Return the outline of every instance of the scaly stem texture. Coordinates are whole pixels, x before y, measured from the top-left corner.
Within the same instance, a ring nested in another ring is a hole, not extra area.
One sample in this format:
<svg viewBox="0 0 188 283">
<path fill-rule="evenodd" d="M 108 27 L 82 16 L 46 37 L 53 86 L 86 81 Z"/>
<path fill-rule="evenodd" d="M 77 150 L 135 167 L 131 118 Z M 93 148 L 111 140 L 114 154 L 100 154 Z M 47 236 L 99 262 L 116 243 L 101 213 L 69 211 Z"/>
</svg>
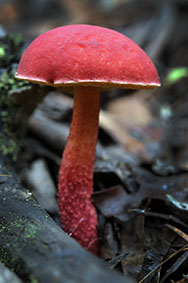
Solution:
<svg viewBox="0 0 188 283">
<path fill-rule="evenodd" d="M 63 155 L 59 173 L 58 198 L 61 221 L 63 230 L 73 237 L 85 248 L 94 253 L 98 253 L 97 215 L 91 199 L 93 191 L 93 171 L 98 131 L 98 125 L 100 102 L 100 92 L 99 88 L 89 87 L 76 87 L 74 90 L 74 106 L 73 115 L 70 132 Z"/>
</svg>

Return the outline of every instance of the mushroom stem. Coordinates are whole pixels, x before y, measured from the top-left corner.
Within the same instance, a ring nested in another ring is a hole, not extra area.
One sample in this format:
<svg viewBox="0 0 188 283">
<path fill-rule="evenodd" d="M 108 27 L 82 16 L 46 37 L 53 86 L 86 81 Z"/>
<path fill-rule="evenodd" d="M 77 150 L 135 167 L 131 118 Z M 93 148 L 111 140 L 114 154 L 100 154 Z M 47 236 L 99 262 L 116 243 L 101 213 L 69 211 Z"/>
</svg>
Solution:
<svg viewBox="0 0 188 283">
<path fill-rule="evenodd" d="M 70 131 L 65 150 L 64 151 L 59 173 L 58 200 L 62 227 L 67 233 L 75 238 L 83 247 L 92 252 L 98 254 L 97 225 L 97 215 L 91 199 L 93 191 L 93 171 L 98 131 L 98 125 L 100 102 L 100 89 L 95 87 L 85 87 L 79 86 L 74 88 L 74 103 L 73 116 Z"/>
</svg>

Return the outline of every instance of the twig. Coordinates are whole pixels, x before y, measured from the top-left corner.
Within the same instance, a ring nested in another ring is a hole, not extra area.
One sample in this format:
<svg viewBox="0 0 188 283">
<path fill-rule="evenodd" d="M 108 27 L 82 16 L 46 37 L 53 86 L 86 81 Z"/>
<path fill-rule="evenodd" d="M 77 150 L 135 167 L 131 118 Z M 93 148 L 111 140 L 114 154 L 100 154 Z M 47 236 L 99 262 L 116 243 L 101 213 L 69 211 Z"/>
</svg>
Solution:
<svg viewBox="0 0 188 283">
<path fill-rule="evenodd" d="M 186 245 L 177 251 L 172 254 L 161 263 L 154 269 L 150 272 L 143 278 L 137 283 L 141 283 L 145 281 L 150 275 L 158 270 L 161 266 L 167 262 L 172 258 L 178 254 L 179 253 L 183 251 L 187 251 L 188 249 L 188 244 Z"/>
</svg>

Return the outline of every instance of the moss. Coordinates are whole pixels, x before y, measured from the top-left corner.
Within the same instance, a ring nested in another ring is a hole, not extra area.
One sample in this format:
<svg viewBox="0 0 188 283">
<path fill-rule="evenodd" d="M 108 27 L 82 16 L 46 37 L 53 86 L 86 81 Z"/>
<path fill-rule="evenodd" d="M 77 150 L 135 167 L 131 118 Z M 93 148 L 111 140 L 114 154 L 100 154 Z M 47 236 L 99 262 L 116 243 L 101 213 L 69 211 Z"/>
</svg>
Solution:
<svg viewBox="0 0 188 283">
<path fill-rule="evenodd" d="M 8 156 L 10 161 L 16 161 L 18 154 L 20 146 L 20 142 L 22 139 L 25 132 L 25 123 L 28 117 L 32 112 L 44 96 L 45 95 L 43 87 L 37 89 L 30 83 L 16 79 L 15 80 L 15 75 L 17 68 L 18 63 L 22 52 L 23 42 L 21 35 L 17 34 L 18 35 L 5 36 L 4 38 L 0 38 L 0 58 L 1 62 L 0 71 L 0 151 L 4 156 Z"/>
<path fill-rule="evenodd" d="M 19 61 L 22 51 L 23 44 L 23 40 L 20 34 L 10 36 L 6 35 L 0 39 L 0 58 L 1 62 L 0 71 L 0 152 L 5 156 L 10 156 L 12 161 L 16 160 L 19 148 L 20 143 L 20 139 L 23 134 L 23 123 L 20 122 L 20 110 L 18 106 L 17 107 L 10 97 L 10 92 L 13 90 L 18 89 L 27 84 L 26 82 L 21 82 L 15 79 L 15 75 L 18 61 Z M 18 124 L 22 126 L 18 127 Z"/>
<path fill-rule="evenodd" d="M 7 266 L 9 266 L 10 260 L 10 258 L 7 252 L 4 248 L 0 247 L 0 261 L 2 262 Z"/>
<path fill-rule="evenodd" d="M 2 233 L 6 228 L 6 226 L 5 226 L 0 223 L 0 233 Z"/>
<path fill-rule="evenodd" d="M 27 222 L 27 219 L 17 219 L 12 222 L 11 221 L 10 227 L 11 225 L 10 229 L 9 227 L 10 231 L 14 231 L 13 230 L 14 227 L 16 231 L 18 228 L 18 232 L 23 231 L 23 239 L 26 238 L 26 239 L 31 238 L 35 238 L 36 232 L 37 232 L 37 228 L 34 224 L 30 223 Z"/>
<path fill-rule="evenodd" d="M 25 227 L 25 229 L 24 233 L 26 238 L 35 238 L 36 233 L 37 231 L 36 226 L 30 223 Z"/>
<path fill-rule="evenodd" d="M 3 155 L 10 155 L 12 156 L 12 160 L 15 161 L 16 161 L 18 152 L 18 146 L 16 142 L 13 138 L 11 139 L 7 139 L 7 136 L 6 136 L 2 134 L 0 134 L 0 151 L 1 151 Z"/>
<path fill-rule="evenodd" d="M 34 224 L 30 223 L 28 223 L 27 219 L 23 218 L 24 219 L 17 218 L 19 219 L 14 219 L 13 221 L 9 223 L 5 223 L 1 222 L 0 225 L 0 232 L 1 234 L 2 232 L 1 237 L 6 237 L 7 246 L 9 242 L 9 234 L 13 232 L 11 231 L 14 231 L 14 239 L 11 243 L 15 248 L 17 250 L 23 249 L 29 238 L 31 239 L 35 239 L 38 228 Z M 20 242 L 20 232 L 22 232 L 22 239 Z M 1 251 L 0 253 L 1 255 Z"/>
<path fill-rule="evenodd" d="M 0 39 L 0 52 L 1 66 L 5 68 L 9 67 L 12 63 L 17 63 L 21 55 L 23 46 L 23 38 L 20 33 L 18 34 L 10 35 L 6 35 Z"/>
<path fill-rule="evenodd" d="M 14 267 L 12 267 L 16 264 L 17 260 L 17 259 L 12 256 L 11 258 L 9 253 L 5 248 L 1 247 L 0 248 L 0 261 L 6 265 L 4 266 L 6 266 L 12 270 L 13 271 L 14 271 Z"/>
<path fill-rule="evenodd" d="M 0 76 L 0 120 L 2 132 L 0 134 L 0 150 L 2 154 L 6 156 L 7 155 L 11 156 L 13 161 L 15 161 L 16 160 L 19 148 L 19 144 L 20 139 L 23 134 L 24 128 L 23 123 L 21 123 L 20 118 L 21 114 L 20 113 L 20 109 L 14 103 L 10 98 L 8 94 L 10 90 L 20 88 L 20 85 L 24 85 L 18 81 L 18 82 L 14 79 L 14 75 L 15 71 L 12 71 L 9 75 L 8 71 L 4 71 Z M 17 124 L 22 125 L 18 128 Z"/>
<path fill-rule="evenodd" d="M 4 247 L 0 246 L 0 261 L 2 262 L 8 267 L 12 270 L 17 272 L 25 279 L 29 282 L 33 283 L 37 283 L 38 281 L 33 274 L 29 275 L 29 271 L 25 273 L 24 268 L 23 269 L 24 264 L 19 258 L 19 253 L 23 253 L 27 247 L 28 239 L 34 239 L 36 236 L 37 231 L 37 227 L 33 224 L 31 223 L 27 223 L 27 219 L 23 218 L 23 219 L 18 218 L 9 223 L 6 223 L 6 219 L 4 224 L 0 223 L 0 229 L 1 237 L 4 237 L 6 244 Z M 9 250 L 10 248 L 14 250 L 16 255 L 16 257 L 13 256 L 12 251 L 10 256 Z M 10 241 L 9 234 L 11 234 L 11 244 Z M 12 234 L 14 230 L 14 236 L 13 238 Z"/>
<path fill-rule="evenodd" d="M 31 274 L 29 277 L 29 282 L 32 283 L 38 283 L 39 281 L 34 277 L 35 276 Z"/>
</svg>

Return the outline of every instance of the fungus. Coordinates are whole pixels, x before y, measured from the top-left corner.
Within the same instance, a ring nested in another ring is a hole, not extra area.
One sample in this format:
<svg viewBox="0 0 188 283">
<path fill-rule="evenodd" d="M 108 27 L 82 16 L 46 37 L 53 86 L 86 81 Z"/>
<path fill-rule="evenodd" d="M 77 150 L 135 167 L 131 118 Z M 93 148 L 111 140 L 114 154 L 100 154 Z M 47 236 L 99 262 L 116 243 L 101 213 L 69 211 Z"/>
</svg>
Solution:
<svg viewBox="0 0 188 283">
<path fill-rule="evenodd" d="M 97 216 L 95 208 L 92 203 L 93 183 L 93 171 L 98 131 L 98 120 L 100 104 L 100 90 L 104 88 L 124 88 L 137 89 L 142 88 L 151 89 L 160 86 L 158 74 L 152 62 L 140 47 L 135 43 L 124 35 L 112 30 L 98 26 L 84 25 L 70 25 L 62 27 L 56 28 L 45 33 L 36 38 L 28 47 L 21 58 L 18 68 L 16 78 L 60 88 L 73 90 L 74 96 L 74 104 L 73 115 L 70 132 L 64 152 L 59 172 L 58 191 L 58 200 L 62 227 L 66 232 L 72 236 L 85 248 L 92 252 L 97 254 L 99 250 L 99 244 L 97 228 Z"/>
</svg>

